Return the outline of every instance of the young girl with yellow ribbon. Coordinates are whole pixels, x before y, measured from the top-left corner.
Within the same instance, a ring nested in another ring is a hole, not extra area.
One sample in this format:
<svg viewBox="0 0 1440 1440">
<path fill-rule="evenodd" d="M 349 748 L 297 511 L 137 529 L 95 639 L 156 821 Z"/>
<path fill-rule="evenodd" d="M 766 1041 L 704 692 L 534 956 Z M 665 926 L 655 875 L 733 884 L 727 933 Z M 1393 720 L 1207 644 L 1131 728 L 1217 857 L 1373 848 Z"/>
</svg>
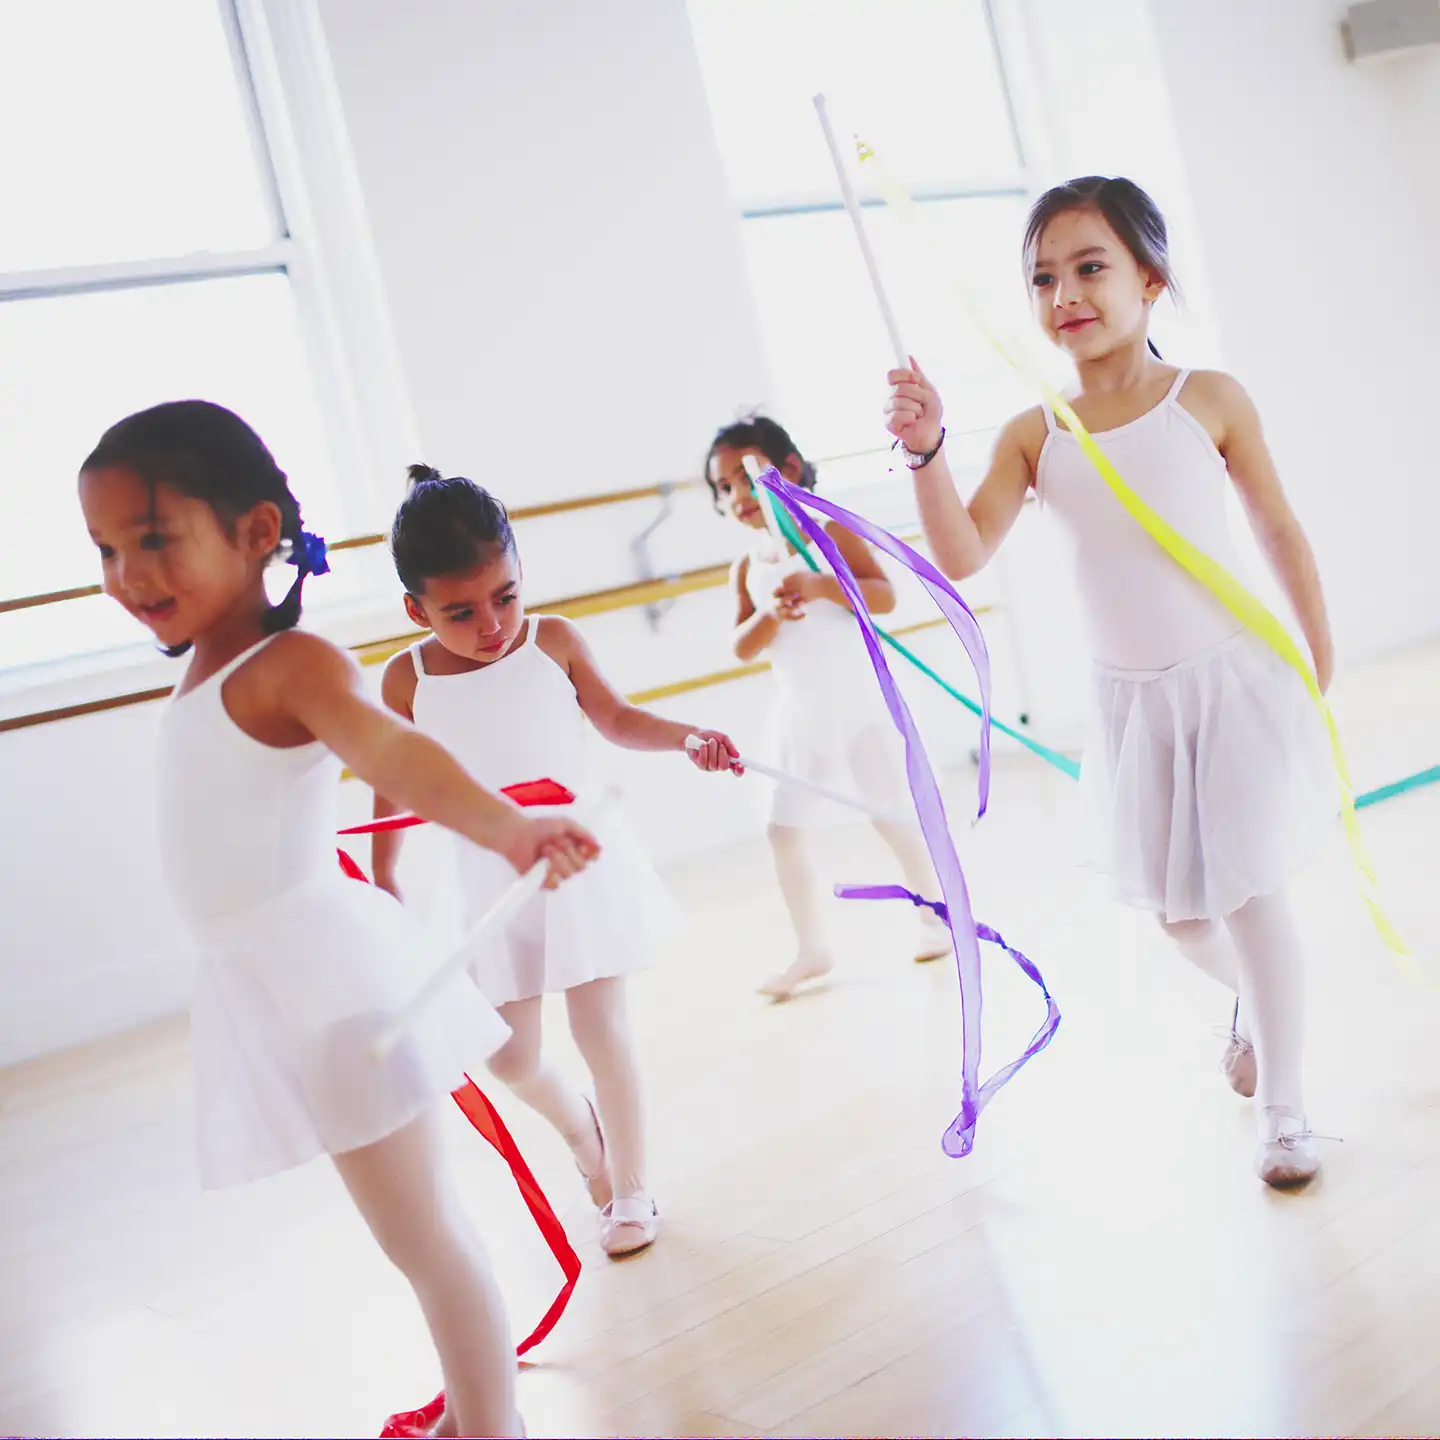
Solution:
<svg viewBox="0 0 1440 1440">
<path fill-rule="evenodd" d="M 1326 834 L 1338 809 L 1332 727 L 1323 698 L 1333 666 L 1330 632 L 1313 555 L 1280 484 L 1252 401 L 1228 374 L 1184 371 L 1163 362 L 1147 338 L 1151 308 L 1173 283 L 1163 218 L 1151 199 L 1129 180 L 1088 177 L 1048 191 L 1032 209 L 1024 244 L 1026 273 L 1040 327 L 1074 362 L 1079 386 L 1068 402 L 1053 394 L 1003 427 L 986 477 L 967 506 L 945 464 L 942 400 L 917 363 L 890 371 L 889 428 L 905 451 L 927 540 L 939 567 L 954 580 L 972 575 L 992 559 L 1031 489 L 1068 533 L 1094 660 L 1093 726 L 1081 782 L 1090 822 L 1090 856 L 1112 878 L 1118 899 L 1151 910 L 1185 955 L 1238 997 L 1224 1068 L 1234 1089 L 1259 1101 L 1258 1173 L 1269 1185 L 1303 1184 L 1320 1166 L 1302 1098 L 1303 962 L 1284 887 Z M 1314 668 L 1278 623 L 1233 577 L 1239 568 L 1224 513 L 1227 474 L 1298 618 Z"/>
</svg>

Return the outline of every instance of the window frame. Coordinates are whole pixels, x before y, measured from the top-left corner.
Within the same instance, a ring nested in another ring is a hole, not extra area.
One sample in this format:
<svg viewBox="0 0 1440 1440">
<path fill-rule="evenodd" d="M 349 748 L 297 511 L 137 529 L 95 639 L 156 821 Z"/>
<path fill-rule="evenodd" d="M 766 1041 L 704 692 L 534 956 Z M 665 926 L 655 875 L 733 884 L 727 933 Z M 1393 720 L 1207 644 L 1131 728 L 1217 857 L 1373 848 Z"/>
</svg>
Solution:
<svg viewBox="0 0 1440 1440">
<path fill-rule="evenodd" d="M 0 273 L 0 304 L 266 274 L 286 277 L 318 401 L 318 418 L 337 474 L 344 477 L 340 509 L 351 536 L 381 530 L 397 497 L 404 462 L 420 449 L 317 0 L 213 0 L 225 32 L 259 175 L 271 211 L 275 239 L 253 248 Z M 93 695 L 97 684 L 126 687 L 155 668 L 153 659 L 125 646 L 0 670 L 0 711 L 28 708 L 40 697 Z M 318 594 L 325 630 L 353 636 L 392 614 L 396 603 L 388 588 L 363 586 L 361 598 L 328 606 Z M 0 593 L 2 601 L 43 598 Z M 86 591 L 56 590 L 59 597 Z"/>
<path fill-rule="evenodd" d="M 1013 169 L 958 177 L 949 184 L 910 187 L 909 193 L 919 207 L 930 203 L 991 199 L 1018 199 L 1029 202 L 1038 197 L 1055 171 L 1044 107 L 1019 0 L 980 0 L 1017 162 Z M 841 213 L 846 209 L 837 184 L 824 194 L 799 193 L 762 199 L 735 196 L 733 214 L 741 231 L 747 222 L 783 220 L 792 216 Z M 862 212 L 883 211 L 886 203 L 876 190 L 857 187 L 857 199 Z M 887 452 L 880 446 L 872 453 L 879 455 Z M 834 494 L 850 493 L 844 488 Z"/>
</svg>

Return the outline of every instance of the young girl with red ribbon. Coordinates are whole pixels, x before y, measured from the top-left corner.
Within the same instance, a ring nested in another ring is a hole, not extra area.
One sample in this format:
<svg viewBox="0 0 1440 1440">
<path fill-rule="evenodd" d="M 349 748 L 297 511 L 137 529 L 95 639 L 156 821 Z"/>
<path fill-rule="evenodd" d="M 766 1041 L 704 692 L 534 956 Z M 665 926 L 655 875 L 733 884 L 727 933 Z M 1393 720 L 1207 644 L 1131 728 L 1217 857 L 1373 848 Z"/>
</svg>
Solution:
<svg viewBox="0 0 1440 1440">
<path fill-rule="evenodd" d="M 906 453 L 927 541 L 943 573 L 956 580 L 974 574 L 994 556 L 1031 489 L 1069 535 L 1095 662 L 1093 728 L 1080 783 L 1091 819 L 1090 857 L 1111 875 L 1120 900 L 1151 910 L 1184 954 L 1238 997 L 1224 1067 L 1233 1089 L 1259 1100 L 1258 1173 L 1272 1186 L 1304 1183 L 1320 1165 L 1302 1099 L 1303 969 L 1301 947 L 1283 887 L 1327 833 L 1338 808 L 1324 730 L 1300 677 L 1127 515 L 1049 405 L 1023 412 L 1002 429 L 988 473 L 968 505 L 960 499 L 945 460 L 941 397 L 915 362 L 890 373 L 889 427 Z M 1024 246 L 1027 279 L 1040 327 L 1075 363 L 1079 383 L 1072 408 L 1135 492 L 1194 545 L 1235 573 L 1239 567 L 1225 515 L 1225 479 L 1232 480 L 1309 643 L 1321 691 L 1328 685 L 1334 660 L 1323 598 L 1312 552 L 1281 487 L 1252 402 L 1234 379 L 1218 372 L 1188 372 L 1165 364 L 1147 338 L 1151 307 L 1173 285 L 1164 220 L 1151 199 L 1129 180 L 1088 177 L 1046 192 L 1031 211 Z"/>
<path fill-rule="evenodd" d="M 105 591 L 152 630 L 168 655 L 192 657 L 161 722 L 159 823 L 162 857 L 172 893 L 200 948 L 192 1009 L 201 1177 L 207 1187 L 243 1183 L 328 1153 L 372 1234 L 415 1291 L 439 1354 L 448 1402 L 441 1432 L 476 1436 L 524 1433 L 515 1409 L 515 1352 L 486 1254 L 457 1198 L 441 1148 L 438 1109 L 472 1066 L 505 1042 L 506 1026 L 464 979 L 381 1056 L 375 1039 L 410 998 L 426 939 L 389 895 L 345 878 L 335 864 L 335 834 L 341 759 L 374 786 L 493 854 L 511 874 L 545 862 L 551 886 L 578 873 L 599 851 L 591 834 L 563 817 L 534 818 L 478 785 L 440 746 L 368 701 L 351 657 L 298 626 L 305 577 L 327 571 L 324 541 L 304 530 L 287 478 L 255 432 L 231 412 L 209 403 L 183 400 L 132 415 L 107 431 L 81 469 L 79 491 L 86 522 L 101 557 Z M 282 551 L 298 574 L 279 606 L 267 599 L 264 569 Z"/>
<path fill-rule="evenodd" d="M 736 750 L 725 735 L 672 722 L 626 703 L 601 673 L 578 630 L 562 617 L 527 617 L 521 597 L 522 569 L 504 505 L 475 483 L 417 465 L 392 527 L 391 546 L 410 618 L 432 635 L 394 658 L 383 675 L 384 703 L 453 750 L 471 773 L 498 790 L 548 776 L 583 801 L 590 792 L 587 721 L 605 738 L 630 749 L 684 752 L 702 771 L 736 770 Z M 634 1254 L 654 1242 L 661 1220 L 647 1183 L 640 1081 L 625 1006 L 625 975 L 652 963 L 659 937 L 653 919 L 665 902 L 658 879 L 621 818 L 608 811 L 594 820 L 606 855 L 573 887 L 529 901 L 510 924 L 482 938 L 470 974 L 510 1027 L 511 1037 L 489 1060 L 490 1070 L 553 1125 L 572 1150 L 601 1218 L 601 1246 L 613 1258 Z M 542 1054 L 542 1005 L 545 994 L 565 994 L 571 1032 L 595 1082 L 595 1107 Z M 493 857 L 467 844 L 458 848 L 461 901 L 470 918 L 484 913 L 511 879 Z M 375 835 L 373 857 L 376 883 L 398 895 L 399 830 Z M 394 813 L 393 797 L 377 786 L 376 818 Z"/>
</svg>

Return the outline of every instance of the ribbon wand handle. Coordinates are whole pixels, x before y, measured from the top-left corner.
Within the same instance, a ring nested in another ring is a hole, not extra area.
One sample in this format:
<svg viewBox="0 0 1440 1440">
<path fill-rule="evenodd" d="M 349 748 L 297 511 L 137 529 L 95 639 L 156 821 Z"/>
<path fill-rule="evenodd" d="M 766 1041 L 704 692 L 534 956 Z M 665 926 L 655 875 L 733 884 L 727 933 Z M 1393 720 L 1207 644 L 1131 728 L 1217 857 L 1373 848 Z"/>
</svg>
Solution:
<svg viewBox="0 0 1440 1440">
<path fill-rule="evenodd" d="M 779 783 L 792 785 L 807 790 L 832 802 L 865 815 L 871 819 L 888 825 L 914 827 L 917 823 L 914 818 L 887 811 L 850 795 L 743 756 L 735 762 L 744 769 L 763 775 Z M 699 749 L 701 743 L 695 735 L 686 740 L 686 750 L 694 751 Z"/>
<path fill-rule="evenodd" d="M 774 496 L 759 482 L 759 478 L 766 468 L 754 455 L 747 454 L 742 461 L 747 476 L 751 482 L 752 490 L 758 498 L 763 516 L 770 534 L 780 544 L 782 556 L 788 547 L 786 538 L 781 529 L 776 507 L 778 503 Z"/>
<path fill-rule="evenodd" d="M 548 862 L 542 858 L 508 887 L 472 927 L 450 956 L 432 971 L 406 1003 L 393 1014 L 372 1043 L 371 1050 L 375 1058 L 383 1059 L 392 1051 L 403 1035 L 412 1028 L 420 1016 L 449 985 L 468 969 L 474 944 L 482 934 L 505 923 L 527 902 L 542 891 L 548 871 Z M 591 806 L 582 808 L 577 818 L 590 821 L 617 798 L 614 790 L 607 790 Z"/>
<path fill-rule="evenodd" d="M 895 356 L 897 368 L 906 369 L 910 367 L 909 353 L 903 343 L 896 318 L 885 291 L 853 187 L 827 111 L 826 96 L 821 92 L 813 97 L 813 102 L 833 164 L 846 210 L 850 218 L 879 309 Z"/>
</svg>

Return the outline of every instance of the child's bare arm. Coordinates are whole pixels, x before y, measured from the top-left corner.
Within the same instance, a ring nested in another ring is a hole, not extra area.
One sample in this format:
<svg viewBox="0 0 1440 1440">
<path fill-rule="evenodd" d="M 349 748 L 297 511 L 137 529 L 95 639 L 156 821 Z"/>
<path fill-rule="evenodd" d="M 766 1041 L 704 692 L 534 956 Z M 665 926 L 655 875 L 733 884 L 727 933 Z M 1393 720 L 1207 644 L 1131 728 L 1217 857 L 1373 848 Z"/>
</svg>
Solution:
<svg viewBox="0 0 1440 1440">
<path fill-rule="evenodd" d="M 387 708 L 413 724 L 413 703 L 418 681 L 412 656 L 407 650 L 392 658 L 386 668 L 382 680 L 382 699 Z M 372 868 L 375 884 L 400 898 L 397 869 L 404 836 L 403 830 L 377 832 L 372 838 Z M 377 821 L 402 812 L 401 808 L 376 789 L 374 794 L 373 815 Z"/>
<path fill-rule="evenodd" d="M 582 710 L 600 734 L 613 743 L 629 749 L 686 752 L 701 769 L 731 769 L 738 752 L 725 734 L 672 721 L 632 704 L 613 687 L 600 669 L 578 628 L 560 617 L 545 617 L 537 627 L 536 641 L 568 672 Z M 695 735 L 704 743 L 699 750 L 687 751 L 686 740 Z"/>
<path fill-rule="evenodd" d="M 1012 419 L 998 436 L 986 475 L 968 505 L 960 498 L 943 449 L 923 468 L 912 475 L 923 532 L 938 568 L 950 579 L 962 581 L 988 564 L 1018 517 L 1034 477 L 1032 458 L 1037 424 L 1043 429 L 1043 413 L 1034 409 Z M 913 360 L 911 369 L 889 371 L 890 394 L 887 427 L 913 455 L 926 455 L 940 442 L 943 412 L 941 398 Z"/>
<path fill-rule="evenodd" d="M 369 700 L 363 691 L 358 668 L 351 657 L 327 642 L 304 632 L 290 632 L 266 648 L 264 682 L 275 715 L 293 720 L 330 749 L 375 790 L 414 813 L 465 836 L 474 843 L 504 855 L 517 870 L 525 871 L 542 858 L 548 861 L 552 885 L 579 871 L 599 850 L 590 832 L 568 820 L 531 820 L 507 800 L 484 789 L 438 744 Z"/>
<path fill-rule="evenodd" d="M 1210 407 L 1220 422 L 1220 449 L 1255 536 L 1281 584 L 1308 643 L 1321 692 L 1328 688 L 1334 668 L 1333 645 L 1322 586 L 1311 546 L 1285 494 L 1267 444 L 1258 412 L 1244 388 L 1230 376 L 1215 372 L 1201 372 L 1192 376 L 1186 388 L 1187 401 L 1194 390 L 1200 407 Z"/>
<path fill-rule="evenodd" d="M 744 663 L 754 660 L 773 640 L 782 622 L 779 614 L 774 610 L 758 611 L 752 601 L 747 586 L 749 557 L 742 557 L 732 568 L 730 582 L 736 605 L 736 618 L 732 641 L 732 647 L 737 659 Z"/>
<path fill-rule="evenodd" d="M 873 615 L 893 612 L 896 602 L 894 588 L 868 543 L 836 520 L 826 525 L 826 532 L 842 554 L 858 584 L 867 607 Z M 793 605 L 803 605 L 814 601 L 825 600 L 851 609 L 849 602 L 834 575 L 806 570 L 787 576 L 775 593 L 778 600 Z"/>
</svg>

